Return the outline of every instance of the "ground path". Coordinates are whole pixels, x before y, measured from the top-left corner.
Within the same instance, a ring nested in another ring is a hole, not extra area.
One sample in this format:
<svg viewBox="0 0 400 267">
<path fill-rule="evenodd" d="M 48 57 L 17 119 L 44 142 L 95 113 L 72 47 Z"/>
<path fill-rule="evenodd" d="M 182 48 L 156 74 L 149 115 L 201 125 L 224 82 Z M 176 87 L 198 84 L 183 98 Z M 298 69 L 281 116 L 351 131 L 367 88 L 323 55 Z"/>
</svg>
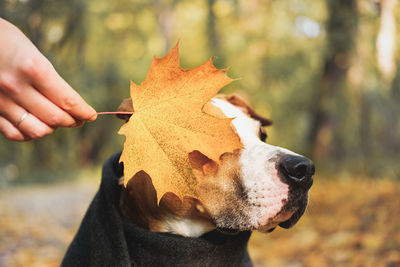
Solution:
<svg viewBox="0 0 400 267">
<path fill-rule="evenodd" d="M 277 229 L 271 234 L 254 233 L 249 244 L 250 254 L 256 267 L 269 266 L 377 266 L 400 266 L 400 181 L 386 179 L 376 180 L 357 178 L 330 180 L 316 179 L 310 193 L 311 197 L 309 208 L 298 224 L 290 230 Z M 81 221 L 82 217 L 97 189 L 99 180 L 78 180 L 73 182 L 46 186 L 34 186 L 15 188 L 0 191 L 0 266 L 14 267 L 23 266 L 37 267 L 58 266 Z"/>
<path fill-rule="evenodd" d="M 58 184 L 46 186 L 42 185 L 18 187 L 0 191 L 0 266 L 59 266 L 60 261 L 80 222 L 86 210 L 98 187 L 98 181 L 92 180 L 81 180 L 68 183 Z"/>
</svg>

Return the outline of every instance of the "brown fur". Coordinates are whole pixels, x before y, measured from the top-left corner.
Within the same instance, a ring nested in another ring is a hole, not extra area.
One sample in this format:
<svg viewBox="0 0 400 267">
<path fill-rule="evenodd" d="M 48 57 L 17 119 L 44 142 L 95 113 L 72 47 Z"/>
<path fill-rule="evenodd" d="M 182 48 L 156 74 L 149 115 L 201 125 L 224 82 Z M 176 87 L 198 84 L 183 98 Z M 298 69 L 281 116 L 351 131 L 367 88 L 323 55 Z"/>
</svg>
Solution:
<svg viewBox="0 0 400 267">
<path fill-rule="evenodd" d="M 117 110 L 119 112 L 134 112 L 133 104 L 132 103 L 132 99 L 130 98 L 126 98 L 128 99 L 124 99 L 120 105 Z M 130 114 L 117 114 L 116 116 L 121 119 L 125 120 L 127 122 L 131 116 Z"/>
<path fill-rule="evenodd" d="M 220 157 L 221 165 L 219 166 L 213 161 L 198 151 L 194 151 L 189 154 L 189 160 L 198 182 L 197 189 L 199 195 L 199 199 L 188 197 L 184 197 L 182 201 L 174 193 L 167 193 L 162 197 L 159 205 L 157 205 L 157 196 L 154 187 L 148 174 L 143 171 L 138 172 L 128 183 L 122 192 L 120 202 L 120 208 L 124 216 L 134 223 L 152 232 L 160 232 L 163 228 L 163 223 L 168 217 L 173 216 L 184 219 L 199 220 L 207 221 L 213 223 L 210 214 L 219 214 L 228 206 L 229 202 L 235 201 L 232 197 L 240 197 L 240 188 L 238 188 L 237 173 L 238 160 L 240 156 L 240 149 L 232 153 L 225 153 Z M 231 193 L 236 191 L 238 194 Z"/>
<path fill-rule="evenodd" d="M 243 109 L 245 112 L 247 114 L 252 118 L 256 120 L 260 121 L 261 125 L 264 126 L 268 126 L 272 124 L 271 120 L 257 113 L 249 104 L 245 99 L 237 94 L 234 93 L 230 95 L 227 95 L 225 99 L 232 104 Z"/>
<path fill-rule="evenodd" d="M 188 197 L 184 197 L 182 201 L 174 193 L 166 193 L 161 199 L 159 205 L 157 205 L 157 195 L 149 175 L 143 171 L 139 171 L 128 183 L 125 189 L 123 189 L 120 200 L 120 209 L 124 216 L 134 223 L 152 232 L 162 232 L 163 228 L 163 222 L 170 216 L 174 216 L 186 219 L 212 221 L 209 215 L 205 210 L 200 201 L 194 198 Z"/>
<path fill-rule="evenodd" d="M 195 174 L 198 183 L 196 188 L 201 202 L 212 217 L 216 220 L 225 220 L 221 218 L 229 213 L 229 217 L 245 218 L 245 216 L 230 216 L 233 213 L 237 213 L 245 207 L 239 207 L 244 199 L 244 193 L 243 191 L 239 167 L 239 162 L 241 150 L 236 150 L 232 153 L 224 153 L 220 158 L 220 164 L 218 165 L 210 159 L 209 159 L 198 151 L 189 152 L 189 161 L 191 164 L 193 173 Z M 230 226 L 232 226 L 237 223 L 232 221 L 232 225 L 226 225 L 226 228 L 235 228 Z M 231 207 L 233 208 L 227 211 L 227 207 Z"/>
</svg>

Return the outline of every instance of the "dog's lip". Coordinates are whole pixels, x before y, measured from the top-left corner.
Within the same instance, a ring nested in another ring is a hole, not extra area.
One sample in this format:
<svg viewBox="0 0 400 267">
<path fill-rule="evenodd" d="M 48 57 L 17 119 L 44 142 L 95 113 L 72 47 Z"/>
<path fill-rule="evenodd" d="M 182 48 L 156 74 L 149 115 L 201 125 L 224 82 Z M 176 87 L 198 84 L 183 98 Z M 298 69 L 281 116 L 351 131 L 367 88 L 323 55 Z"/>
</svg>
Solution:
<svg viewBox="0 0 400 267">
<path fill-rule="evenodd" d="M 294 212 L 292 214 L 287 220 L 283 221 L 280 223 L 278 225 L 283 228 L 287 229 L 293 227 L 299 220 L 305 211 L 307 205 L 304 205 L 298 209 Z"/>
<path fill-rule="evenodd" d="M 295 225 L 295 223 L 298 221 L 291 218 L 295 216 L 293 216 L 287 220 L 284 221 L 278 224 L 281 227 L 286 229 L 290 228 Z"/>
<path fill-rule="evenodd" d="M 264 224 L 260 227 L 258 227 L 255 229 L 253 230 L 257 230 L 263 232 L 271 232 L 281 223 L 288 220 L 295 214 L 297 209 L 293 209 L 289 210 L 290 209 L 286 210 L 282 210 L 271 219 L 268 220 L 268 223 Z"/>
<path fill-rule="evenodd" d="M 283 228 L 287 229 L 292 227 L 297 223 L 304 213 L 307 207 L 308 203 L 308 195 L 309 187 L 311 187 L 313 180 L 311 178 L 311 182 L 308 188 L 304 192 L 304 188 L 298 188 L 292 189 L 290 195 L 289 199 L 281 212 L 282 213 L 287 210 L 292 211 L 296 211 L 290 217 L 285 220 L 280 222 L 278 225 Z"/>
<path fill-rule="evenodd" d="M 276 217 L 275 215 L 274 221 L 281 222 L 283 222 L 289 220 L 293 215 L 297 211 L 293 210 L 295 211 L 286 211 L 280 212 Z"/>
</svg>

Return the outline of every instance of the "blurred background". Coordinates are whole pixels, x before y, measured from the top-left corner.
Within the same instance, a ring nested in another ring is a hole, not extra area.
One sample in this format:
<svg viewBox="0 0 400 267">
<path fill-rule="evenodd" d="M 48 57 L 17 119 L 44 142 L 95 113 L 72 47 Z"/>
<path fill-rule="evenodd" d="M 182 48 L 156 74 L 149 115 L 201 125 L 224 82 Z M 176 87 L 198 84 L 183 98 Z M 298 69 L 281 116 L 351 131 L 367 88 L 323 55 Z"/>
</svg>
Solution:
<svg viewBox="0 0 400 267">
<path fill-rule="evenodd" d="M 267 129 L 269 143 L 289 148 L 313 159 L 317 167 L 315 183 L 311 191 L 309 209 L 297 225 L 289 230 L 277 229 L 269 235 L 254 233 L 250 243 L 250 253 L 256 266 L 400 266 L 400 19 L 400 4 L 394 0 L 177 0 L 86 0 L 0 0 L 0 16 L 18 26 L 53 64 L 60 74 L 98 111 L 115 111 L 124 97 L 129 97 L 129 81 L 143 82 L 154 56 L 162 57 L 179 39 L 182 68 L 193 68 L 215 55 L 214 64 L 220 68 L 230 66 L 229 76 L 241 79 L 222 89 L 224 93 L 239 92 L 250 101 L 258 112 L 269 116 L 275 124 Z M 113 153 L 121 150 L 124 138 L 116 134 L 122 122 L 111 116 L 104 115 L 78 129 L 58 129 L 54 135 L 26 143 L 13 143 L 0 136 L 0 266 L 58 266 L 99 183 L 102 163 Z"/>
</svg>

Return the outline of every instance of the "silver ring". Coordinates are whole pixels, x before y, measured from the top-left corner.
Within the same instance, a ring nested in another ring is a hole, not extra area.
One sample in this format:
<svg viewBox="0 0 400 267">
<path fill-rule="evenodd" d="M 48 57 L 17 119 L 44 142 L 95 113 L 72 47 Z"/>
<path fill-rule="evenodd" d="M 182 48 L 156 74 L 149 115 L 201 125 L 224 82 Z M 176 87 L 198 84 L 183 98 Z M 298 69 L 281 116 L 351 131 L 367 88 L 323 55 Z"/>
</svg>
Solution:
<svg viewBox="0 0 400 267">
<path fill-rule="evenodd" d="M 15 121 L 15 126 L 18 126 L 25 118 L 26 120 L 26 118 L 29 114 L 29 112 L 25 112 L 20 118 L 16 123 Z"/>
</svg>

